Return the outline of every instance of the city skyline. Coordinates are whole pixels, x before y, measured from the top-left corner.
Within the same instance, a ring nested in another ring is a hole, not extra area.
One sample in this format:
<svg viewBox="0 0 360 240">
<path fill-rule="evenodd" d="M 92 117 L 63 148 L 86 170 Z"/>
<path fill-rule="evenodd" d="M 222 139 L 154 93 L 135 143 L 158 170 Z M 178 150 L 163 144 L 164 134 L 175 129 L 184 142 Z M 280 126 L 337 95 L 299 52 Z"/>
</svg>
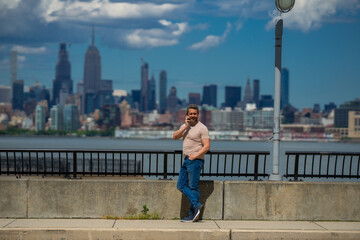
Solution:
<svg viewBox="0 0 360 240">
<path fill-rule="evenodd" d="M 54 5 L 47 5 L 42 1 L 34 1 L 34 9 L 43 11 L 31 22 L 24 21 L 34 16 L 34 12 L 25 8 L 26 2 L 0 3 L 3 13 L 0 18 L 2 22 L 12 21 L 13 26 L 0 26 L 0 85 L 8 85 L 10 80 L 10 50 L 18 50 L 17 79 L 24 79 L 24 86 L 32 86 L 36 80 L 48 88 L 52 88 L 52 81 L 55 77 L 58 47 L 61 42 L 66 42 L 71 64 L 71 78 L 75 85 L 83 80 L 84 56 L 91 40 L 91 24 L 95 25 L 97 47 L 101 55 L 102 79 L 112 79 L 114 89 L 123 89 L 129 92 L 141 89 L 141 77 L 139 73 L 142 57 L 149 65 L 149 76 L 155 75 L 156 84 L 161 70 L 167 71 L 167 96 L 172 86 L 176 87 L 178 97 L 185 100 L 190 92 L 202 93 L 203 86 L 214 84 L 218 85 L 217 106 L 225 101 L 225 86 L 241 86 L 244 92 L 247 78 L 260 80 L 260 95 L 273 95 L 274 75 L 274 33 L 273 24 L 275 7 L 272 1 L 259 1 L 255 4 L 244 1 L 204 1 L 200 2 L 166 1 L 142 3 L 136 2 L 127 4 L 150 10 L 141 16 L 135 13 L 122 15 L 115 7 L 125 6 L 125 2 L 99 1 L 80 2 L 76 1 L 61 2 L 54 0 Z M 283 66 L 290 71 L 289 102 L 297 108 L 311 107 L 318 102 L 322 108 L 331 101 L 338 105 L 359 97 L 360 55 L 360 27 L 359 18 L 360 0 L 351 0 L 346 4 L 339 1 L 310 1 L 297 0 L 294 9 L 289 13 L 284 15 Z M 114 7 L 113 16 L 106 15 L 103 11 L 99 16 L 90 16 L 90 10 L 102 8 Z M 80 19 L 71 17 L 75 12 L 74 3 L 80 4 L 78 9 L 84 13 Z M 27 31 L 21 32 L 21 27 L 28 27 Z M 20 17 L 14 20 L 14 16 Z"/>
</svg>

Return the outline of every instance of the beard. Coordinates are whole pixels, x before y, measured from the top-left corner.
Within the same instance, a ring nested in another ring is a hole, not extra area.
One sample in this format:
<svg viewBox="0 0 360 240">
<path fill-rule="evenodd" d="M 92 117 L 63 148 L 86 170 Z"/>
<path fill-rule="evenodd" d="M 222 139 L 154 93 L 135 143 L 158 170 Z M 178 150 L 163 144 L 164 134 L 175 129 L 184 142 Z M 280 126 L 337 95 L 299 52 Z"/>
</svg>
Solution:
<svg viewBox="0 0 360 240">
<path fill-rule="evenodd" d="M 195 123 L 199 120 L 198 119 L 197 117 L 190 117 L 190 123 Z"/>
</svg>

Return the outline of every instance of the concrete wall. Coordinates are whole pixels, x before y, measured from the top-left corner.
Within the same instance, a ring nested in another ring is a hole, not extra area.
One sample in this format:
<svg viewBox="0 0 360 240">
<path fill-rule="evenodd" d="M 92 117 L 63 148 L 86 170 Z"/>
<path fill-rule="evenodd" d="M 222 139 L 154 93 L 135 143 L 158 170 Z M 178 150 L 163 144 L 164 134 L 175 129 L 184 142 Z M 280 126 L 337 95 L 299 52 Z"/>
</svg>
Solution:
<svg viewBox="0 0 360 240">
<path fill-rule="evenodd" d="M 111 216 L 122 217 L 141 213 L 142 207 L 145 203 L 151 212 L 155 211 L 162 217 L 167 219 L 178 218 L 186 215 L 189 209 L 188 201 L 176 188 L 176 181 L 172 180 L 108 180 L 86 179 L 78 180 L 56 179 L 49 178 L 43 179 L 30 178 L 26 179 L 5 178 L 0 177 L 0 218 L 101 218 L 105 216 Z M 229 219 L 288 220 L 360 220 L 360 183 L 312 182 L 278 182 L 230 181 L 226 182 L 216 181 L 200 181 L 200 202 L 205 204 L 202 219 Z"/>
<path fill-rule="evenodd" d="M 224 183 L 224 219 L 252 219 L 275 220 L 353 220 L 360 221 L 360 183 L 321 182 L 246 182 L 230 181 Z"/>
</svg>

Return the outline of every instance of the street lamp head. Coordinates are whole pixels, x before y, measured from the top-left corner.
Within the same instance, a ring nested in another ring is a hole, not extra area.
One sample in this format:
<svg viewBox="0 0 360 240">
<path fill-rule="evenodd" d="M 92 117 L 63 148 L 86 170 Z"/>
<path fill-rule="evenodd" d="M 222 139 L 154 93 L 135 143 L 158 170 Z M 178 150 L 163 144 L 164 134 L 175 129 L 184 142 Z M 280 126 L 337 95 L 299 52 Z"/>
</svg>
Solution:
<svg viewBox="0 0 360 240">
<path fill-rule="evenodd" d="M 293 7 L 295 3 L 295 0 L 275 0 L 275 4 L 277 9 L 282 13 L 286 13 L 290 11 Z"/>
</svg>

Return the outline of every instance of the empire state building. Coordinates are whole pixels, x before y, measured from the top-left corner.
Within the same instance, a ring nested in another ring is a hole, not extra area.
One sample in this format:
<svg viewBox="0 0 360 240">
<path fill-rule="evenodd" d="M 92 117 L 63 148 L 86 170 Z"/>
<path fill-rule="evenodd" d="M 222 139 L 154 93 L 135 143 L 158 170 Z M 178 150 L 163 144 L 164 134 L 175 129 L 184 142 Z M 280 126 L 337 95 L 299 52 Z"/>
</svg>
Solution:
<svg viewBox="0 0 360 240">
<path fill-rule="evenodd" d="M 85 113 L 89 113 L 93 112 L 96 106 L 96 98 L 97 94 L 101 87 L 101 59 L 99 51 L 95 46 L 94 41 L 94 25 L 92 31 L 92 35 L 91 44 L 88 48 L 85 56 L 84 73 L 84 78 L 83 82 L 84 86 L 84 93 L 83 97 Z"/>
</svg>

